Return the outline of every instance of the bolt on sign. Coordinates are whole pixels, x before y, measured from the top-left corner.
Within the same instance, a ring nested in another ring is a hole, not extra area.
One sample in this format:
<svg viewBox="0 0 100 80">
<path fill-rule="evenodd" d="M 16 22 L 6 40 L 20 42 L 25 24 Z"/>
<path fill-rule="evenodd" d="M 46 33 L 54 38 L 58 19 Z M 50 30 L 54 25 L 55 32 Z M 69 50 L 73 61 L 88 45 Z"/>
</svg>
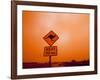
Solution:
<svg viewBox="0 0 100 80">
<path fill-rule="evenodd" d="M 46 46 L 44 49 L 44 56 L 57 56 L 57 46 Z"/>
<path fill-rule="evenodd" d="M 59 39 L 58 35 L 52 31 L 50 31 L 50 32 L 42 38 L 51 46 Z"/>
</svg>

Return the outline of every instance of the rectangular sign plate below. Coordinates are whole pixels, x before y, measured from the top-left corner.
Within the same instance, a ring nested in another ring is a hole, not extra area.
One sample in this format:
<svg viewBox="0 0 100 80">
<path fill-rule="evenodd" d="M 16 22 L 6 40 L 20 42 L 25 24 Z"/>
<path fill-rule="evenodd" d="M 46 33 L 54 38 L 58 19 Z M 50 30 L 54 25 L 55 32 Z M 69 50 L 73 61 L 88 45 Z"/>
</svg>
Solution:
<svg viewBox="0 0 100 80">
<path fill-rule="evenodd" d="M 46 46 L 44 49 L 44 56 L 57 56 L 57 46 Z"/>
</svg>

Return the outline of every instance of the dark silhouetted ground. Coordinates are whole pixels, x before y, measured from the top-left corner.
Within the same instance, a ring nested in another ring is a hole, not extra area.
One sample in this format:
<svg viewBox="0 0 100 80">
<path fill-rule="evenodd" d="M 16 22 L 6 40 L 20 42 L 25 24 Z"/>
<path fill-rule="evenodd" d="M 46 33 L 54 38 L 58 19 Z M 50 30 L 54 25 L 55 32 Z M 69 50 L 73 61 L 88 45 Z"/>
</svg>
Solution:
<svg viewBox="0 0 100 80">
<path fill-rule="evenodd" d="M 84 66 L 89 65 L 89 60 L 85 61 L 87 60 L 81 61 L 77 61 L 73 60 L 70 62 L 56 62 L 51 64 L 51 67 L 67 67 L 71 66 L 69 67 L 78 66 Z M 24 69 L 29 68 L 43 68 L 50 67 L 49 63 L 38 63 L 32 62 L 34 63 L 23 63 L 23 67 Z"/>
</svg>

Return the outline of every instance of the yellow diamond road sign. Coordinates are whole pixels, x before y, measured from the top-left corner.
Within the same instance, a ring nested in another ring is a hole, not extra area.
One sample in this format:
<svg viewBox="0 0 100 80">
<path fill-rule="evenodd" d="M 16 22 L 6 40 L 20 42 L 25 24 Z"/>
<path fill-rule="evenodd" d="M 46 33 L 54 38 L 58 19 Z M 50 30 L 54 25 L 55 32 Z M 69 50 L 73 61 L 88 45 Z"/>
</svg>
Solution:
<svg viewBox="0 0 100 80">
<path fill-rule="evenodd" d="M 58 35 L 52 31 L 50 31 L 50 32 L 42 38 L 51 46 L 59 39 Z"/>
</svg>

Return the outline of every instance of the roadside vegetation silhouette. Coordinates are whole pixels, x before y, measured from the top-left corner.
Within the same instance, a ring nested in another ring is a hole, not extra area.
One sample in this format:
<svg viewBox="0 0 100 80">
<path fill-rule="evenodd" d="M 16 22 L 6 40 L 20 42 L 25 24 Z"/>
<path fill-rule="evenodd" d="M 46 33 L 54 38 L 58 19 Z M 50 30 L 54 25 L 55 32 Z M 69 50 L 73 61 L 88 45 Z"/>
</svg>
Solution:
<svg viewBox="0 0 100 80">
<path fill-rule="evenodd" d="M 40 68 L 53 67 L 67 67 L 71 66 L 69 67 L 78 66 L 84 66 L 89 65 L 89 60 L 86 60 L 80 61 L 73 60 L 69 62 L 52 62 L 50 67 L 49 64 L 50 63 L 39 63 L 35 62 L 29 63 L 23 63 L 23 68 Z"/>
</svg>

